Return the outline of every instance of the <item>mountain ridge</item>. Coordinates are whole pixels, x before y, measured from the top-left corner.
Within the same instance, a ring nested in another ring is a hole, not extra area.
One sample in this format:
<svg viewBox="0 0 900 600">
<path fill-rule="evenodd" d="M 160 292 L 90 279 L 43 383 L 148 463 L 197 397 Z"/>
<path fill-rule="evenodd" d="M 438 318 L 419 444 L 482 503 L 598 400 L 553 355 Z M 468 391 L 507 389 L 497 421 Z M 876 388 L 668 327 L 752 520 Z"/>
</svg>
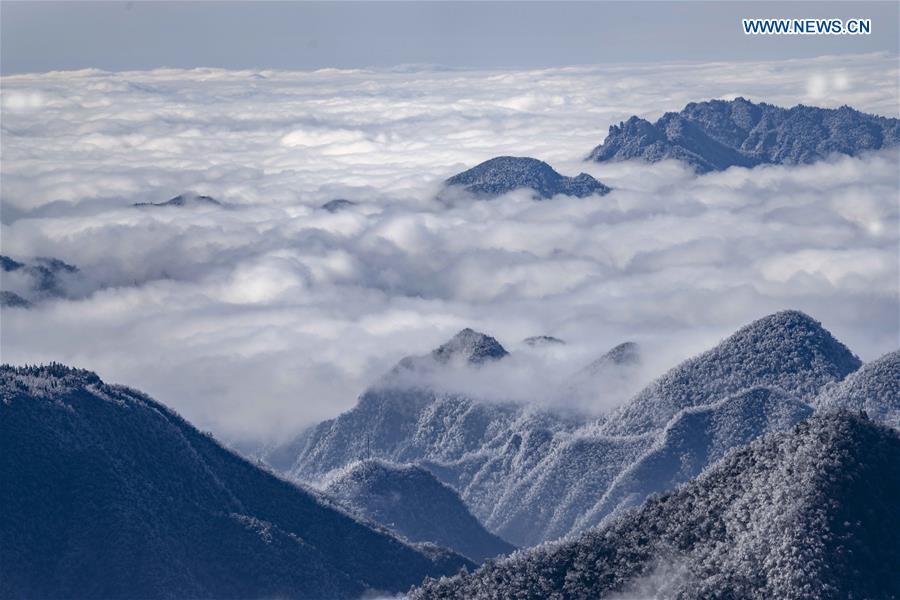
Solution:
<svg viewBox="0 0 900 600">
<path fill-rule="evenodd" d="M 900 438 L 896 431 L 845 411 L 813 417 L 796 425 L 791 431 L 769 434 L 738 450 L 688 484 L 649 501 L 612 522 L 571 539 L 544 545 L 483 566 L 475 573 L 428 581 L 410 594 L 411 600 L 436 599 L 484 600 L 516 597 L 569 598 L 631 597 L 696 598 L 716 597 L 765 598 L 890 598 L 900 596 L 900 574 L 890 566 L 900 563 L 900 513 L 896 499 L 900 493 Z"/>
<path fill-rule="evenodd" d="M 422 385 L 422 377 L 403 378 L 392 374 L 363 394 L 355 408 L 314 428 L 289 473 L 293 478 L 314 480 L 325 472 L 361 458 L 370 438 L 372 455 L 391 461 L 419 463 L 456 490 L 472 512 L 489 530 L 522 548 L 584 529 L 660 490 L 647 480 L 633 482 L 626 498 L 598 505 L 627 470 L 650 451 L 673 419 L 686 410 L 700 410 L 759 387 L 769 390 L 761 401 L 763 421 L 782 409 L 782 404 L 797 417 L 826 384 L 841 380 L 860 365 L 859 360 L 816 321 L 798 310 L 771 314 L 741 328 L 713 348 L 678 365 L 640 391 L 618 409 L 597 419 L 574 418 L 567 422 L 559 414 L 534 414 L 520 405 L 496 403 L 441 393 Z M 617 390 L 619 374 L 628 373 L 641 361 L 639 347 L 627 342 L 612 349 L 593 364 L 603 377 L 597 381 L 579 372 L 572 381 L 574 394 L 586 389 L 595 395 Z M 754 421 L 748 418 L 745 427 L 731 427 L 735 445 L 779 427 L 751 427 Z M 440 368 L 429 354 L 421 362 L 401 363 L 406 368 Z M 667 473 L 670 481 L 684 481 L 677 471 Z M 690 458 L 704 468 L 706 454 Z M 697 435 L 716 436 L 701 427 Z"/>
<path fill-rule="evenodd" d="M 472 562 L 435 546 L 411 546 L 386 531 L 361 523 L 326 498 L 264 471 L 229 451 L 147 395 L 125 387 L 105 384 L 95 373 L 53 364 L 39 367 L 0 366 L 0 444 L 0 478 L 5 484 L 0 495 L 0 563 L 4 564 L 0 587 L 2 597 L 251 597 L 270 596 L 351 598 L 372 590 L 400 592 L 429 572 L 449 574 Z"/>
<path fill-rule="evenodd" d="M 715 100 L 688 103 L 681 112 L 667 112 L 654 123 L 635 116 L 609 128 L 609 133 L 603 143 L 592 150 L 586 160 L 601 162 L 641 159 L 651 163 L 668 159 L 682 160 L 699 173 L 720 171 L 733 166 L 752 167 L 763 164 L 808 164 L 825 158 L 834 153 L 854 156 L 866 151 L 897 146 L 900 142 L 900 119 L 883 117 L 860 112 L 845 105 L 835 110 L 801 105 L 785 108 L 763 103 L 754 103 L 741 97 L 731 101 Z"/>
<path fill-rule="evenodd" d="M 643 433 L 663 426 L 682 408 L 706 404 L 753 386 L 773 386 L 788 391 L 798 399 L 810 402 L 826 383 L 840 380 L 861 366 L 861 361 L 816 320 L 800 311 L 788 310 L 771 314 L 742 327 L 715 347 L 683 362 L 660 377 L 631 400 L 613 412 L 602 428 L 605 433 L 614 435 Z"/>
</svg>

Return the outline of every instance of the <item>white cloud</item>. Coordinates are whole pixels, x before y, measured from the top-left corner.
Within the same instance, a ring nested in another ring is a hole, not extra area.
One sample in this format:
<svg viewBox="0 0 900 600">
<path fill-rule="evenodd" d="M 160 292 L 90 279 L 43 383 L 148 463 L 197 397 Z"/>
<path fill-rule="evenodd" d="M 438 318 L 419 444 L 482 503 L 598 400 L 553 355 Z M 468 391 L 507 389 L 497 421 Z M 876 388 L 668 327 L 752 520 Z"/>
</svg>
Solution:
<svg viewBox="0 0 900 600">
<path fill-rule="evenodd" d="M 810 102 L 809 74 L 825 76 L 829 94 L 816 102 L 891 114 L 897 108 L 896 57 L 872 55 L 769 63 L 642 65 L 499 72 L 385 71 L 254 72 L 209 70 L 108 73 L 96 71 L 3 77 L 2 251 L 14 257 L 53 256 L 82 267 L 82 286 L 72 288 L 73 300 L 42 303 L 30 310 L 3 310 L 2 360 L 13 362 L 59 361 L 95 369 L 105 378 L 142 388 L 204 427 L 229 436 L 283 435 L 351 406 L 358 392 L 404 354 L 425 352 L 465 326 L 485 330 L 512 348 L 525 336 L 550 333 L 570 342 L 562 359 L 523 358 L 472 386 L 497 384 L 500 394 L 524 397 L 627 338 L 647 343 L 655 370 L 708 346 L 748 321 L 780 308 L 806 309 L 867 359 L 898 346 L 898 189 L 895 153 L 832 160 L 811 166 L 740 169 L 698 177 L 677 163 L 595 165 L 580 161 L 613 124 L 635 113 L 653 119 L 690 101 L 741 95 L 782 105 Z M 460 201 L 450 207 L 433 200 L 443 177 L 499 154 L 531 155 L 547 160 L 566 175 L 586 171 L 617 189 L 606 197 L 535 202 L 519 191 L 493 202 Z M 133 202 L 161 201 L 187 190 L 229 202 L 230 208 L 134 209 Z M 338 196 L 358 203 L 333 215 L 316 207 Z M 40 111 L 18 110 L 12 98 L 41 98 Z"/>
</svg>

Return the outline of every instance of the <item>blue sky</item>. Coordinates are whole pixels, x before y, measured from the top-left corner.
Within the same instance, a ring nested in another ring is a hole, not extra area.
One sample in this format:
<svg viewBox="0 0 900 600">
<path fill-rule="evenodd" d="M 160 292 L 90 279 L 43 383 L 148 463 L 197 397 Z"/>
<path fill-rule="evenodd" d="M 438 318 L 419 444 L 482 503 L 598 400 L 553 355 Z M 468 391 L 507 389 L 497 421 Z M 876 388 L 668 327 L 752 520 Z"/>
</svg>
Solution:
<svg viewBox="0 0 900 600">
<path fill-rule="evenodd" d="M 221 2 L 18 2 L 5 0 L 0 6 L 3 74 L 95 67 L 108 70 L 149 69 L 159 67 L 200 67 L 297 69 L 379 67 L 418 63 L 474 68 L 539 67 L 584 64 L 694 60 L 759 60 L 880 51 L 898 53 L 898 2 L 792 2 L 633 2 L 529 3 L 435 2 L 406 3 L 370 2 L 267 2 L 263 3 Z M 874 32 L 869 36 L 745 36 L 740 29 L 741 17 L 772 17 L 871 18 Z"/>
</svg>

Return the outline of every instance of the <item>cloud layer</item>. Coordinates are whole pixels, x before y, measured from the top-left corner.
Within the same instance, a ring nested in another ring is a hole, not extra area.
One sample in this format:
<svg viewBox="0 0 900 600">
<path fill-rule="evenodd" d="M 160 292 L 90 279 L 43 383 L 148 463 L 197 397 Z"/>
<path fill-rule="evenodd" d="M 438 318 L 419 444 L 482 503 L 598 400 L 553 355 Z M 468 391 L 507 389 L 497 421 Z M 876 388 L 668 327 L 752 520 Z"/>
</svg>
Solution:
<svg viewBox="0 0 900 600">
<path fill-rule="evenodd" d="M 2 310 L 2 360 L 15 363 L 57 360 L 97 370 L 103 377 L 142 388 L 202 425 L 228 437 L 284 436 L 303 425 L 346 409 L 365 385 L 405 354 L 426 352 L 466 325 L 486 331 L 514 350 L 529 335 L 552 334 L 571 342 L 551 359 L 532 361 L 500 391 L 519 397 L 541 387 L 521 384 L 578 368 L 625 338 L 645 342 L 658 369 L 712 344 L 745 322 L 785 307 L 805 309 L 867 360 L 898 345 L 898 189 L 896 152 L 832 160 L 811 166 L 740 169 L 698 177 L 676 163 L 591 165 L 580 161 L 604 136 L 609 125 L 634 114 L 653 119 L 690 101 L 741 96 L 777 104 L 842 105 L 897 117 L 897 57 L 871 55 L 769 63 L 645 65 L 494 72 L 432 70 L 275 72 L 201 70 L 110 73 L 91 71 L 3 77 L 2 252 L 13 257 L 54 256 L 82 269 L 69 299 L 43 302 L 30 310 Z M 491 202 L 459 202 L 449 208 L 433 200 L 441 180 L 494 155 L 535 155 L 569 176 L 584 170 L 616 189 L 606 197 L 535 202 L 520 191 Z M 159 202 L 188 190 L 224 200 L 226 207 L 133 208 L 134 202 Z M 358 203 L 334 214 L 317 207 L 336 197 Z"/>
</svg>

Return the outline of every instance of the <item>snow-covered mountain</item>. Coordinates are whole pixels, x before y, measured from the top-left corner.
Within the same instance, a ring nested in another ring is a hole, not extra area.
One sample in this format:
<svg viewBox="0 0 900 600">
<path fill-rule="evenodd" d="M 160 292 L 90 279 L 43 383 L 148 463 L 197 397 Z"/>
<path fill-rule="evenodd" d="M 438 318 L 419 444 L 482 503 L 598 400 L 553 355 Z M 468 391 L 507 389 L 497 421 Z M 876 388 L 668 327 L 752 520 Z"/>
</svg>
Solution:
<svg viewBox="0 0 900 600">
<path fill-rule="evenodd" d="M 650 448 L 618 475 L 594 507 L 579 517 L 572 530 L 581 531 L 600 524 L 605 517 L 641 503 L 652 494 L 664 492 L 692 479 L 709 466 L 721 459 L 731 450 L 745 445 L 763 435 L 788 429 L 797 423 L 810 417 L 813 412 L 811 407 L 774 388 L 757 387 L 728 397 L 714 404 L 684 409 L 673 418 L 656 438 Z"/>
<path fill-rule="evenodd" d="M 462 497 L 490 530 L 520 546 L 529 546 L 585 529 L 619 510 L 639 504 L 651 493 L 665 490 L 697 474 L 732 448 L 743 445 L 757 436 L 788 427 L 811 412 L 804 402 L 812 399 L 826 383 L 838 381 L 860 364 L 857 358 L 831 336 L 820 324 L 803 313 L 788 311 L 767 316 L 739 330 L 716 347 L 675 367 L 604 419 L 547 435 L 523 458 L 521 449 L 512 445 L 479 466 L 480 476 L 458 486 Z M 684 438 L 697 441 L 697 446 L 677 442 Z M 633 352 L 612 351 L 613 355 L 634 356 Z M 745 394 L 747 390 L 761 386 L 768 389 Z M 610 359 L 600 359 L 599 364 L 610 365 Z M 691 414 L 692 408 L 709 408 Z M 791 390 L 787 396 L 775 390 Z"/>
<path fill-rule="evenodd" d="M 637 343 L 625 342 L 613 348 L 572 375 L 568 387 L 564 393 L 580 406 L 588 403 L 590 399 L 604 396 L 610 398 L 629 398 L 638 391 L 644 382 L 641 378 L 642 352 Z"/>
<path fill-rule="evenodd" d="M 602 427 L 603 432 L 612 435 L 636 435 L 663 428 L 681 409 L 709 404 L 746 389 L 758 386 L 774 387 L 789 392 L 793 398 L 806 402 L 812 401 L 825 384 L 841 380 L 861 365 L 860 360 L 815 320 L 800 311 L 783 311 L 760 319 L 742 328 L 714 348 L 675 367 L 614 412 Z"/>
<path fill-rule="evenodd" d="M 668 159 L 677 159 L 685 162 L 698 172 L 720 171 L 732 166 L 752 167 L 761 164 L 797 164 L 810 163 L 836 153 L 854 156 L 865 151 L 897 146 L 900 142 L 900 120 L 862 113 L 845 105 L 835 110 L 800 105 L 787 109 L 763 103 L 756 104 L 740 97 L 732 101 L 716 100 L 688 104 L 680 113 L 669 112 L 653 123 L 635 116 L 620 124 L 611 126 L 604 142 L 590 153 L 587 159 L 599 162 L 638 159 L 653 162 Z"/>
<path fill-rule="evenodd" d="M 413 546 L 380 529 L 364 524 L 324 497 L 279 478 L 233 454 L 162 405 L 135 390 L 102 382 L 95 374 L 58 365 L 42 367 L 0 367 L 0 566 L 0 597 L 69 598 L 248 598 L 271 597 L 314 598 L 355 598 L 369 591 L 401 592 L 427 575 L 449 574 L 473 562 L 435 546 Z"/>
<path fill-rule="evenodd" d="M 429 376 L 436 370 L 449 368 L 476 369 L 488 362 L 501 359 L 508 353 L 496 339 L 465 328 L 446 343 L 426 355 L 406 357 L 363 394 L 354 408 L 309 430 L 290 443 L 299 450 L 289 471 L 292 476 L 301 480 L 313 480 L 357 460 L 371 456 L 397 463 L 417 462 L 428 460 L 444 462 L 458 460 L 468 453 L 499 444 L 508 437 L 510 428 L 523 412 L 517 404 L 483 403 L 461 395 L 442 392 L 428 385 Z"/>
<path fill-rule="evenodd" d="M 664 580 L 675 598 L 684 589 L 714 591 L 717 583 L 732 596 L 789 597 L 798 589 L 825 590 L 823 598 L 883 589 L 896 583 L 880 570 L 891 549 L 865 519 L 900 516 L 876 489 L 872 509 L 837 484 L 845 472 L 850 487 L 869 476 L 860 448 L 871 445 L 871 462 L 890 444 L 878 421 L 896 425 L 899 351 L 857 369 L 860 361 L 817 322 L 801 312 L 786 311 L 750 323 L 712 349 L 675 367 L 610 415 L 596 419 L 445 393 L 431 383 L 448 370 L 462 376 L 510 359 L 498 340 L 467 328 L 427 355 L 406 357 L 361 396 L 356 408 L 313 428 L 280 451 L 293 479 L 318 482 L 324 493 L 295 486 L 232 454 L 158 403 L 128 388 L 104 384 L 95 374 L 60 366 L 0 368 L 0 476 L 16 494 L 0 494 L 0 521 L 2 565 L 38 564 L 0 582 L 1 596 L 231 596 L 352 597 L 370 590 L 399 592 L 431 575 L 446 575 L 471 562 L 458 554 L 413 542 L 430 540 L 478 561 L 511 550 L 505 539 L 523 547 L 580 533 L 584 535 L 488 565 L 470 577 L 428 584 L 416 593 L 429 597 L 579 596 L 595 597 L 612 590 L 641 593 Z M 593 374 L 640 364 L 639 348 L 626 342 L 579 372 Z M 793 562 L 798 554 L 815 566 L 818 580 L 808 580 Z M 845 580 L 831 580 L 830 566 L 852 571 Z M 845 498 L 855 507 L 850 511 L 822 499 Z M 885 476 L 897 494 L 896 471 Z M 872 418 L 848 416 L 847 406 Z M 661 501 L 657 495 L 684 485 Z"/>
<path fill-rule="evenodd" d="M 675 491 L 655 498 L 619 519 L 569 540 L 514 554 L 511 558 L 489 562 L 474 573 L 427 582 L 411 594 L 412 599 L 599 598 L 802 598 L 831 599 L 900 597 L 900 483 L 900 437 L 896 431 L 847 412 L 834 412 L 799 423 L 791 431 L 770 434 L 733 453 L 699 477 Z"/>
<path fill-rule="evenodd" d="M 468 192 L 483 197 L 495 197 L 520 188 L 532 189 L 539 198 L 548 199 L 558 194 L 574 196 L 581 198 L 595 194 L 602 195 L 612 190 L 586 173 L 581 173 L 574 177 L 567 177 L 560 174 L 545 162 L 533 158 L 502 156 L 488 160 L 445 180 L 445 186 L 459 186 Z"/>
<path fill-rule="evenodd" d="M 801 312 L 789 311 L 769 315 L 739 330 L 714 348 L 673 368 L 608 416 L 593 420 L 583 416 L 541 412 L 516 404 L 503 404 L 443 393 L 427 386 L 427 374 L 454 364 L 478 367 L 507 355 L 494 338 L 468 330 L 426 356 L 406 358 L 363 396 L 355 408 L 305 434 L 290 475 L 301 480 L 313 480 L 366 456 L 422 465 L 457 491 L 474 515 L 491 531 L 518 546 L 528 546 L 583 530 L 630 506 L 640 504 L 649 494 L 666 490 L 695 476 L 730 450 L 767 433 L 787 428 L 811 413 L 810 403 L 826 384 L 838 382 L 858 367 L 861 362 L 817 322 Z M 598 395 L 616 389 L 616 374 L 626 373 L 641 362 L 638 346 L 626 342 L 575 375 L 572 390 L 588 388 Z"/>
<path fill-rule="evenodd" d="M 365 517 L 388 528 L 413 542 L 430 542 L 453 550 L 479 563 L 502 554 L 508 554 L 514 550 L 513 546 L 487 531 L 470 512 L 454 490 L 437 480 L 433 474 L 423 468 L 412 465 L 396 465 L 377 460 L 368 460 L 354 463 L 332 476 L 323 491 L 343 504 L 350 507 Z"/>
<path fill-rule="evenodd" d="M 896 428 L 900 428 L 900 349 L 864 365 L 841 382 L 827 386 L 813 403 L 819 410 L 827 410 L 839 408 L 866 412 L 871 419 Z"/>
</svg>

